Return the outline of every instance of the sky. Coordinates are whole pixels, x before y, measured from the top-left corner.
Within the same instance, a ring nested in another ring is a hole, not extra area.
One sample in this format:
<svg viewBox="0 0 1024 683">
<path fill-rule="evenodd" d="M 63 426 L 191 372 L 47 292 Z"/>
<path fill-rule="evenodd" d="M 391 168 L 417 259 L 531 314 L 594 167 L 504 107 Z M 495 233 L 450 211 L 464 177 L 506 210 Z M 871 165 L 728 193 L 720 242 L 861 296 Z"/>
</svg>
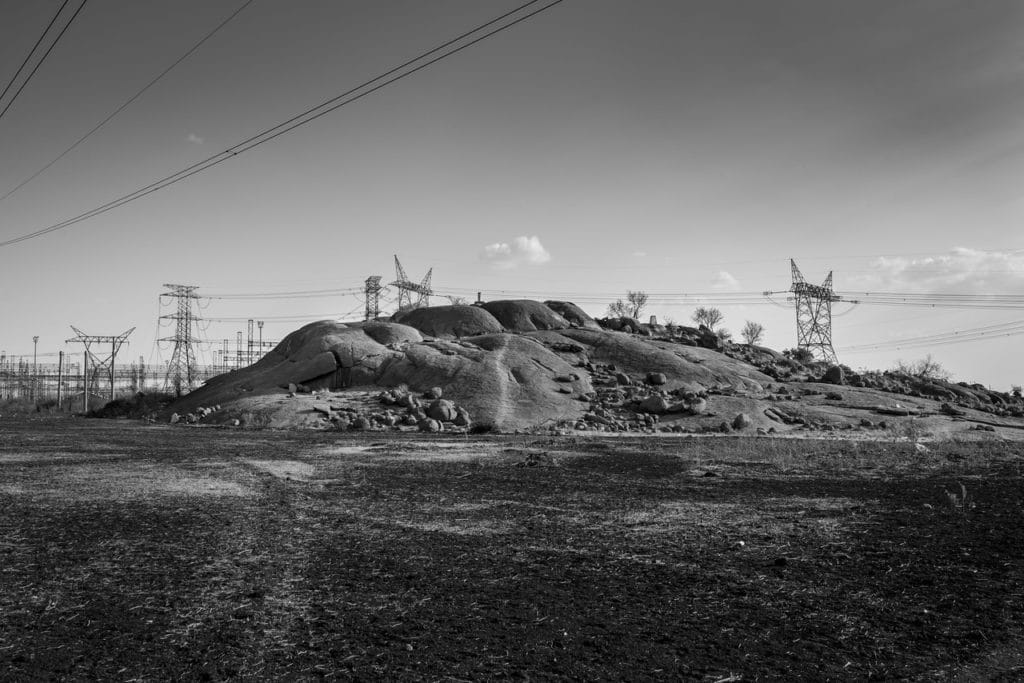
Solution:
<svg viewBox="0 0 1024 683">
<path fill-rule="evenodd" d="M 165 283 L 198 286 L 198 309 L 207 360 L 251 318 L 265 320 L 264 339 L 279 339 L 309 319 L 360 319 L 364 304 L 354 292 L 370 274 L 394 281 L 394 254 L 415 281 L 431 269 L 437 304 L 455 297 L 571 299 L 595 316 L 630 289 L 649 292 L 648 314 L 686 324 L 699 303 L 718 306 L 734 334 L 750 319 L 766 326 L 765 345 L 780 349 L 796 346 L 794 303 L 787 300 L 793 258 L 809 282 L 821 283 L 831 270 L 837 293 L 891 292 L 1024 295 L 1024 4 L 1014 0 L 772 0 L 567 0 L 286 134 L 171 186 L 69 227 L 0 248 L 0 349 L 9 356 L 33 353 L 32 336 L 46 361 L 60 350 L 79 353 L 70 324 L 93 336 L 134 330 L 121 358 L 167 361 L 172 350 L 155 340 L 174 335 Z M 0 198 L 36 173 L 137 93 L 243 5 L 241 12 L 84 142 L 0 202 L 0 243 L 82 214 L 221 152 L 520 5 L 499 1 L 179 0 L 90 0 L 0 119 Z M 1024 321 L 1024 306 L 1001 310 L 879 305 L 835 303 L 832 338 L 840 360 L 852 368 L 885 369 L 931 355 L 957 378 L 1003 390 L 1024 382 L 1020 333 L 964 343 L 906 348 L 898 340 Z M 0 88 L 10 80 L 62 2 L 0 0 Z M 243 295 L 336 289 L 338 295 L 271 299 Z M 779 292 L 722 305 L 730 294 Z M 81 0 L 69 0 L 65 20 Z"/>
</svg>

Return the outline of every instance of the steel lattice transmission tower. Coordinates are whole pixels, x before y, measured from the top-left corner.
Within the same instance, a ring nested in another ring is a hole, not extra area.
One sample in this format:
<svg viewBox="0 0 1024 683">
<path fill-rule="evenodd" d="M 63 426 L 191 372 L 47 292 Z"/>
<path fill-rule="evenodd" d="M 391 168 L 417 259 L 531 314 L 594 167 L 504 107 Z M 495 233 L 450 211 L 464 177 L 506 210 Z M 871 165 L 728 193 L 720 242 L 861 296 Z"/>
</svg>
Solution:
<svg viewBox="0 0 1024 683">
<path fill-rule="evenodd" d="M 369 276 L 365 282 L 365 321 L 373 320 L 380 316 L 379 305 L 379 301 L 380 293 L 383 288 L 381 284 L 382 276 Z"/>
<path fill-rule="evenodd" d="M 791 293 L 795 294 L 798 348 L 807 348 L 816 359 L 826 361 L 832 364 L 837 364 L 838 360 L 832 344 L 831 314 L 831 306 L 833 302 L 843 301 L 842 297 L 835 294 L 832 289 L 833 274 L 831 270 L 822 285 L 813 285 L 806 282 L 795 261 L 791 259 L 792 279 Z"/>
<path fill-rule="evenodd" d="M 83 362 L 83 410 L 88 411 L 88 398 L 91 388 L 98 388 L 100 372 L 105 370 L 110 383 L 110 401 L 115 399 L 115 361 L 117 353 L 130 334 L 134 331 L 134 327 L 119 335 L 87 335 L 76 327 L 70 326 L 77 336 L 66 341 L 66 343 L 82 343 L 85 351 Z M 110 344 L 108 356 L 104 351 L 99 353 L 93 350 L 92 344 Z M 92 374 L 89 372 L 91 362 Z"/>
<path fill-rule="evenodd" d="M 390 284 L 398 289 L 398 310 L 429 306 L 429 298 L 433 293 L 431 287 L 432 267 L 419 284 L 409 280 L 396 254 L 395 256 L 396 281 Z M 414 293 L 416 297 L 414 302 L 413 298 Z"/>
<path fill-rule="evenodd" d="M 195 292 L 199 287 L 186 285 L 164 284 L 171 291 L 161 294 L 161 297 L 168 297 L 176 300 L 176 312 L 160 318 L 175 321 L 175 333 L 173 337 L 166 337 L 158 341 L 174 342 L 172 356 L 165 376 L 164 391 L 174 388 L 175 396 L 180 396 L 183 392 L 187 393 L 196 387 L 196 359 L 194 345 L 196 338 L 192 333 L 193 327 L 200 319 L 193 310 L 194 303 L 199 297 Z"/>
</svg>

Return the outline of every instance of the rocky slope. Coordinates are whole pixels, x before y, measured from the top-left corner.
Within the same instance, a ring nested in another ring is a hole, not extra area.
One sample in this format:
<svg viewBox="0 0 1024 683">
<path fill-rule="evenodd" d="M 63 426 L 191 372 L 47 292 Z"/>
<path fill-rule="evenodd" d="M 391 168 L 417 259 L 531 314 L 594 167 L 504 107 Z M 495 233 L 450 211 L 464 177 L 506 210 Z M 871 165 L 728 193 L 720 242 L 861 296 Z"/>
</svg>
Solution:
<svg viewBox="0 0 1024 683">
<path fill-rule="evenodd" d="M 838 431 L 871 434 L 884 430 L 916 438 L 927 433 L 1000 431 L 1008 435 L 1024 434 L 1024 401 L 979 387 L 880 373 L 858 375 L 847 368 L 805 364 L 769 349 L 725 343 L 707 329 L 650 327 L 625 318 L 598 323 L 570 302 L 496 301 L 477 306 L 442 306 L 402 312 L 391 320 L 351 324 L 323 321 L 309 324 L 287 336 L 273 351 L 252 366 L 217 377 L 174 404 L 164 417 L 177 421 L 254 426 L 441 431 L 480 430 L 640 431 L 653 433 Z"/>
</svg>

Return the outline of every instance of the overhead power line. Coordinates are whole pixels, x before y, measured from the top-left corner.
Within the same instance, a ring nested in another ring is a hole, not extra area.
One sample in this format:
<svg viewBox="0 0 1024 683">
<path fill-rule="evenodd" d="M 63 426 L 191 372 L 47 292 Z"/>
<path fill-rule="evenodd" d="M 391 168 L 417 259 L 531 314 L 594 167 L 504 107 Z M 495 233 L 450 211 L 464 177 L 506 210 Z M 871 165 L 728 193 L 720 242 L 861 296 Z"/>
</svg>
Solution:
<svg viewBox="0 0 1024 683">
<path fill-rule="evenodd" d="M 974 328 L 892 340 L 870 344 L 863 344 L 843 348 L 842 351 L 848 353 L 858 353 L 874 351 L 906 349 L 946 345 L 993 339 L 994 338 L 1024 334 L 1024 320 L 1018 320 L 1009 322 Z"/>
<path fill-rule="evenodd" d="M 19 183 L 0 198 L 0 202 L 6 199 L 39 176 L 84 142 L 135 101 L 224 27 L 254 1 L 246 0 L 241 6 L 209 32 L 169 66 L 100 122 L 52 160 L 34 173 Z"/>
<path fill-rule="evenodd" d="M 963 309 L 968 308 L 1005 310 L 1024 309 L 1024 295 L 1006 294 L 973 294 L 937 293 L 879 292 L 843 292 L 844 297 L 856 297 L 861 303 L 872 305 L 928 307 L 933 308 L 954 308 Z"/>
<path fill-rule="evenodd" d="M 564 1 L 554 0 L 525 14 L 520 14 L 528 7 L 536 4 L 541 0 L 532 0 L 504 14 L 456 37 L 357 86 L 241 142 L 217 154 L 146 186 L 76 216 L 24 235 L 0 242 L 0 247 L 8 246 L 66 228 L 144 197 L 186 179 L 302 126 L 472 46 L 487 38 L 518 24 Z"/>
<path fill-rule="evenodd" d="M 362 291 L 363 287 L 349 287 L 351 288 L 290 291 L 282 292 L 265 292 L 226 294 L 203 295 L 202 299 L 234 300 L 292 299 L 312 298 L 354 294 Z"/>
<path fill-rule="evenodd" d="M 0 119 L 4 116 L 33 77 L 42 64 L 46 59 L 85 6 L 87 0 L 83 0 L 77 8 L 24 80 L 11 97 L 7 104 L 0 112 Z M 51 29 L 57 19 L 63 11 L 68 2 L 64 2 L 40 39 L 40 42 Z M 13 79 L 4 90 L 5 95 L 26 63 L 23 63 Z M 39 46 L 39 41 L 29 55 L 29 59 Z"/>
<path fill-rule="evenodd" d="M 8 83 L 0 94 L 0 103 L 2 101 L 27 65 L 46 36 L 71 0 L 65 0 L 51 20 L 16 71 L 15 72 Z"/>
</svg>

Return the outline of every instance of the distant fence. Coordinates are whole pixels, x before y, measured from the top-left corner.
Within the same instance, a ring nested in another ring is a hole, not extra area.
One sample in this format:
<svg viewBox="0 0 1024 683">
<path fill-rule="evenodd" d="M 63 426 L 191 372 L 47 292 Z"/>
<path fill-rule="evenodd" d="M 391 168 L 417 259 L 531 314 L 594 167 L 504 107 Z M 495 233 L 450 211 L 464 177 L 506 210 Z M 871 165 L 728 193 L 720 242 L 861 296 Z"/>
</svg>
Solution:
<svg viewBox="0 0 1024 683">
<path fill-rule="evenodd" d="M 82 396 L 86 384 L 81 361 L 66 363 L 61 367 L 55 363 L 41 363 L 34 365 L 30 359 L 18 358 L 0 360 L 0 400 L 25 399 L 40 402 L 58 399 L 58 386 L 60 397 Z M 149 366 L 133 363 L 122 366 L 115 366 L 113 395 L 118 396 L 131 393 L 165 391 L 167 366 Z M 89 392 L 94 395 L 109 398 L 111 394 L 110 374 L 108 368 L 96 372 L 89 366 Z M 195 386 L 213 377 L 237 369 L 234 365 L 221 364 L 195 367 Z"/>
</svg>

